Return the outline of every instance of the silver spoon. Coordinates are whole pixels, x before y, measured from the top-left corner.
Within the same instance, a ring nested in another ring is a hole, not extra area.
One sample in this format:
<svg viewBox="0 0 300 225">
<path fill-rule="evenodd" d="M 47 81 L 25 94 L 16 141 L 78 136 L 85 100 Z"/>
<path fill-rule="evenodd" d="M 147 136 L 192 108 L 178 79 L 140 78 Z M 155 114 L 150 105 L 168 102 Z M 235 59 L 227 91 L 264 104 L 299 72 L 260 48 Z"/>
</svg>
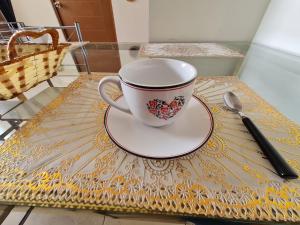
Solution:
<svg viewBox="0 0 300 225">
<path fill-rule="evenodd" d="M 295 179 L 299 177 L 296 173 L 272 145 L 265 137 L 255 125 L 242 111 L 242 105 L 240 101 L 236 95 L 234 93 L 230 92 L 226 92 L 224 96 L 224 102 L 228 109 L 234 112 L 239 114 L 243 122 L 246 127 L 258 144 L 261 149 L 277 172 L 280 177 L 287 179 Z"/>
</svg>

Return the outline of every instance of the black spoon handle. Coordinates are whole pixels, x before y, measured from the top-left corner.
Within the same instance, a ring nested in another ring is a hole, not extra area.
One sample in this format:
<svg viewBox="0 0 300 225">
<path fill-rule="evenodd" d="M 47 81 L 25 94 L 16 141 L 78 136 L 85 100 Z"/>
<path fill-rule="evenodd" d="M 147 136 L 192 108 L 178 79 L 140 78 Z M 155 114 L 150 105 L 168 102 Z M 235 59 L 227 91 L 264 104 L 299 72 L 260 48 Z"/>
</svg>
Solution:
<svg viewBox="0 0 300 225">
<path fill-rule="evenodd" d="M 293 170 L 285 160 L 272 145 L 259 130 L 251 120 L 251 119 L 245 116 L 242 116 L 242 120 L 244 124 L 253 137 L 256 141 L 261 149 L 275 169 L 279 175 L 281 177 L 287 179 L 294 179 L 298 178 L 298 177 L 297 173 Z"/>
</svg>

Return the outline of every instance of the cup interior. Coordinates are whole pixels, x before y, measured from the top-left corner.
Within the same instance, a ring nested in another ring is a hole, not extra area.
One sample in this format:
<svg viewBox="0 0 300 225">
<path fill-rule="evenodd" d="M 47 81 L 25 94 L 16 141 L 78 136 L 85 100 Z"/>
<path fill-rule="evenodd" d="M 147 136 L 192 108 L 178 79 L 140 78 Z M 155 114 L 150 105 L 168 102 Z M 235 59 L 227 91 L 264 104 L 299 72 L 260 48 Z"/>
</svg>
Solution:
<svg viewBox="0 0 300 225">
<path fill-rule="evenodd" d="M 128 64 L 121 68 L 119 72 L 122 81 L 131 84 L 146 87 L 164 87 L 175 86 L 187 83 L 195 79 L 197 75 L 196 69 L 190 64 L 183 61 L 171 59 L 153 58 L 155 59 L 150 59 L 138 60 L 132 63 Z"/>
</svg>

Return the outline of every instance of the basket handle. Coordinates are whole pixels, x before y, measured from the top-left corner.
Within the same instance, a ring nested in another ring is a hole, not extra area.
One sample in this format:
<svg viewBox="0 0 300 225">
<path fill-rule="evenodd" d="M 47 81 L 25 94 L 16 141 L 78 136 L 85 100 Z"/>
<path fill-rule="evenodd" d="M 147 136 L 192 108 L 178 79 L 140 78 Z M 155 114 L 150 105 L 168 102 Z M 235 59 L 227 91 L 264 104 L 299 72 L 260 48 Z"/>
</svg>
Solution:
<svg viewBox="0 0 300 225">
<path fill-rule="evenodd" d="M 59 35 L 56 29 L 46 29 L 39 32 L 31 31 L 20 31 L 13 34 L 10 39 L 7 46 L 8 58 L 9 60 L 13 60 L 16 56 L 17 58 L 17 53 L 15 47 L 17 38 L 24 36 L 28 36 L 33 38 L 35 39 L 40 37 L 46 34 L 50 34 L 50 35 L 52 39 L 52 48 L 53 50 L 57 49 L 59 39 Z"/>
</svg>

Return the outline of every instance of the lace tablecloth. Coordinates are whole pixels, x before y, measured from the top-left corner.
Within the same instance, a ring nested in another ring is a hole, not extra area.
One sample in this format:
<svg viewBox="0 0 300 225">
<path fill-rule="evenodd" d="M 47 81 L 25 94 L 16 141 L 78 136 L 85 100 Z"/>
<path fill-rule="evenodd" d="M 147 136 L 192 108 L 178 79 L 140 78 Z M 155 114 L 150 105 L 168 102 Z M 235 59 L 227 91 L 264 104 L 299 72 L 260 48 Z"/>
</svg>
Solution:
<svg viewBox="0 0 300 225">
<path fill-rule="evenodd" d="M 139 51 L 139 56 L 152 57 L 223 57 L 238 58 L 242 58 L 245 56 L 238 51 L 228 47 L 222 44 L 216 43 L 148 43 L 143 45 L 142 45 Z"/>
<path fill-rule="evenodd" d="M 241 99 L 245 107 L 245 111 L 255 122 L 294 168 L 300 173 L 300 127 L 292 123 L 259 97 L 237 78 L 231 77 L 198 78 L 194 94 L 206 102 L 213 113 L 215 124 L 215 129 L 207 144 L 197 151 L 181 158 L 169 160 L 152 160 L 138 157 L 125 152 L 114 145 L 107 135 L 103 125 L 104 114 L 107 106 L 99 97 L 97 87 L 101 75 L 84 75 L 75 81 L 55 100 L 0 147 L 0 202 L 5 203 L 43 206 L 50 207 L 82 208 L 123 212 L 158 213 L 181 215 L 190 215 L 253 220 L 300 221 L 300 180 L 286 181 L 277 176 L 269 162 L 265 159 L 256 143 L 243 125 L 239 117 L 223 108 L 222 95 L 227 91 L 234 91 Z M 116 87 L 111 86 L 107 91 L 114 97 L 121 95 Z"/>
</svg>

